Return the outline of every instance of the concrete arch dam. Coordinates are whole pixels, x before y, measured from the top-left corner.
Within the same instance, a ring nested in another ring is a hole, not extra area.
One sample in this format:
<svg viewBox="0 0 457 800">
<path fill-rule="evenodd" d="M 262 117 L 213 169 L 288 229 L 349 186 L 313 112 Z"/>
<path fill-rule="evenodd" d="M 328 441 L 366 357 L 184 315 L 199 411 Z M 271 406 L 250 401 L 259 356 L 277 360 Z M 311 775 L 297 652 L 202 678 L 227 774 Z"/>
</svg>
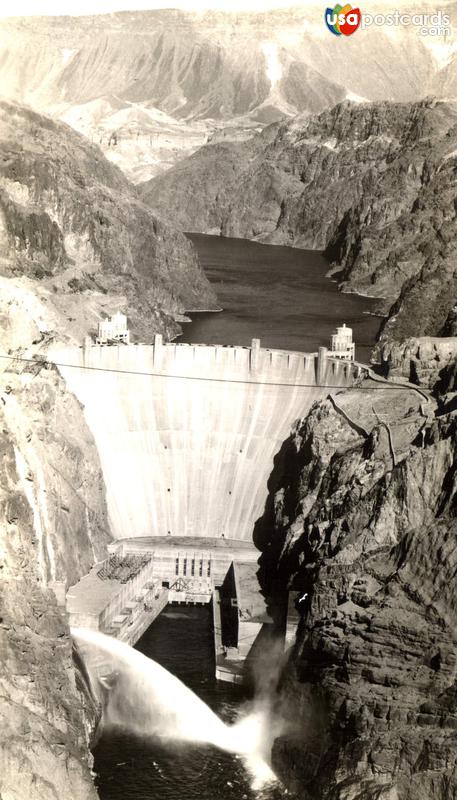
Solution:
<svg viewBox="0 0 457 800">
<path fill-rule="evenodd" d="M 221 537 L 251 542 L 255 521 L 263 512 L 267 496 L 267 481 L 273 467 L 273 460 L 296 420 L 304 416 L 315 401 L 352 384 L 361 367 L 329 358 L 325 348 L 314 354 L 262 349 L 257 339 L 250 348 L 162 343 L 160 336 L 156 336 L 154 345 L 89 346 L 60 349 L 52 355 L 68 385 L 83 405 L 87 421 L 97 445 L 104 475 L 111 527 L 115 538 L 160 536 Z"/>
</svg>

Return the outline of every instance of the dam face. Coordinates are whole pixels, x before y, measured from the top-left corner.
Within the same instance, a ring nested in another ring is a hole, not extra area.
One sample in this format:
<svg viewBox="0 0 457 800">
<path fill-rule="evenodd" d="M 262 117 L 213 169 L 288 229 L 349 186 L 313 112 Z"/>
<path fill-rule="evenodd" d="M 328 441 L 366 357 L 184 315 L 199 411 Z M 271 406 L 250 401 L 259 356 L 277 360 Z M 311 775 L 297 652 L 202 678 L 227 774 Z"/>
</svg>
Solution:
<svg viewBox="0 0 457 800">
<path fill-rule="evenodd" d="M 84 348 L 65 348 L 53 353 L 53 358 L 69 387 L 83 404 L 87 421 L 97 444 L 104 476 L 111 527 L 115 538 L 161 536 L 221 537 L 251 541 L 255 522 L 262 515 L 267 495 L 267 482 L 277 453 L 295 421 L 306 414 L 314 401 L 353 383 L 356 365 L 327 358 L 324 351 L 320 355 L 261 349 L 256 339 L 251 348 L 176 344 L 163 344 L 158 335 L 154 345 L 89 346 Z"/>
</svg>

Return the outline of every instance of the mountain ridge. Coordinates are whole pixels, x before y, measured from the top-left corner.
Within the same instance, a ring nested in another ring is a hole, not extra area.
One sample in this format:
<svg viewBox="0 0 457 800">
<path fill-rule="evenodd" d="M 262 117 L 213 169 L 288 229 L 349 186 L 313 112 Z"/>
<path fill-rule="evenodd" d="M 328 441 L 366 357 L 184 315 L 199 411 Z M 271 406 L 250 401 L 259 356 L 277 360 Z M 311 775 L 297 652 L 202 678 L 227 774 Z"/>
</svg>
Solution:
<svg viewBox="0 0 457 800">
<path fill-rule="evenodd" d="M 267 11 L 262 14 L 210 12 L 198 14 L 174 10 L 163 10 L 70 18 L 8 18 L 0 22 L 0 78 L 5 96 L 68 121 L 77 129 L 100 142 L 106 154 L 122 165 L 136 181 L 145 180 L 163 169 L 203 144 L 208 136 L 228 126 L 241 131 L 302 112 L 317 113 L 351 96 L 370 101 L 417 101 L 430 92 L 441 95 L 442 89 L 454 96 L 457 85 L 457 59 L 452 55 L 454 38 L 446 39 L 444 56 L 412 27 L 385 30 L 381 27 L 357 31 L 356 35 L 341 43 L 326 30 L 321 6 Z M 166 113 L 176 121 L 172 133 L 156 119 L 138 126 L 134 109 Z M 106 100 L 105 115 L 96 122 L 92 119 L 90 103 Z M 119 101 L 124 111 L 122 122 L 117 116 Z M 109 98 L 115 94 L 119 100 L 110 108 Z M 455 9 L 450 7 L 450 17 L 456 19 Z M 167 152 L 163 153 L 163 140 L 168 141 Z M 117 143 L 113 146 L 111 134 L 115 132 Z"/>
</svg>

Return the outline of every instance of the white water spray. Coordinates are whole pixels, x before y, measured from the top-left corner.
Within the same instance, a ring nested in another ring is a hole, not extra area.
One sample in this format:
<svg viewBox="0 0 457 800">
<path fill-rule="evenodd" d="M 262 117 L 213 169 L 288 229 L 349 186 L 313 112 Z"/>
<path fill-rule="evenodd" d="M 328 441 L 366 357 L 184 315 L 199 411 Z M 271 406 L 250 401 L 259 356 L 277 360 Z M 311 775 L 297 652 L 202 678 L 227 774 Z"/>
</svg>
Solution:
<svg viewBox="0 0 457 800">
<path fill-rule="evenodd" d="M 268 763 L 269 754 L 265 729 L 268 720 L 257 710 L 233 726 L 228 726 L 196 695 L 177 678 L 156 662 L 124 643 L 93 630 L 85 629 L 72 629 L 71 633 L 79 647 L 92 683 L 92 688 L 102 702 L 104 710 L 103 719 L 105 724 L 120 725 L 140 735 L 155 736 L 166 741 L 211 744 L 223 750 L 241 755 L 252 778 L 253 789 L 258 789 L 276 778 Z"/>
</svg>

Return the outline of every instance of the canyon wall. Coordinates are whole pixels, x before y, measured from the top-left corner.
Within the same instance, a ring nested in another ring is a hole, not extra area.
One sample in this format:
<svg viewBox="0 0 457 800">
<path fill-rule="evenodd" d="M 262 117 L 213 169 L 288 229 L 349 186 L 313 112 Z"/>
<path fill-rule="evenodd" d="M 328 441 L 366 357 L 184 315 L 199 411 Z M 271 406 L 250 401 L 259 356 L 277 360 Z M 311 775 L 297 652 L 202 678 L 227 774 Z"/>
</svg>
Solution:
<svg viewBox="0 0 457 800">
<path fill-rule="evenodd" d="M 90 346 L 85 349 L 60 349 L 52 352 L 52 358 L 59 366 L 59 371 L 82 404 L 87 422 L 96 442 L 104 474 L 111 527 L 116 537 L 163 535 L 188 535 L 251 540 L 255 521 L 262 514 L 267 494 L 267 483 L 277 453 L 295 421 L 304 416 L 314 401 L 337 389 L 352 384 L 357 366 L 329 360 L 321 363 L 320 373 L 317 356 L 254 348 L 190 345 L 158 344 L 155 348 L 141 345 L 112 347 Z"/>
<path fill-rule="evenodd" d="M 411 336 L 441 336 L 456 299 L 455 247 L 455 221 L 456 187 L 454 178 L 457 149 L 457 118 L 454 104 L 429 99 L 418 103 L 342 103 L 315 116 L 300 115 L 285 122 L 272 124 L 246 142 L 217 142 L 207 145 L 169 171 L 142 186 L 143 199 L 158 213 L 166 207 L 183 230 L 206 232 L 315 249 L 325 249 L 341 289 L 378 297 L 380 310 L 389 312 L 381 330 L 381 341 L 398 341 Z M 192 190 L 192 205 L 185 201 Z"/>
<path fill-rule="evenodd" d="M 91 761 L 88 745 L 99 713 L 83 690 L 82 676 L 73 670 L 72 647 L 64 604 L 66 588 L 89 570 L 94 561 L 105 557 L 110 535 L 102 474 L 95 444 L 84 419 L 79 402 L 68 390 L 58 371 L 39 356 L 40 329 L 50 310 L 22 283 L 0 278 L 0 326 L 2 346 L 0 369 L 1 488 L 0 493 L 0 638 L 1 644 L 0 677 L 1 708 L 0 715 L 0 795 L 11 800 L 96 799 L 90 771 Z M 28 347 L 36 353 L 29 362 L 17 360 L 19 341 L 27 358 Z"/>
<path fill-rule="evenodd" d="M 447 800 L 457 794 L 455 754 L 457 721 L 456 555 L 455 538 L 456 414 L 436 413 L 436 404 L 410 389 L 381 389 L 346 393 L 336 409 L 330 399 L 316 404 L 285 445 L 283 467 L 272 486 L 263 523 L 262 580 L 264 591 L 285 603 L 288 591 L 297 610 L 296 636 L 280 686 L 282 708 L 292 725 L 275 744 L 274 759 L 277 770 L 309 800 L 381 800 Z M 342 415 L 357 415 L 358 430 Z"/>
<path fill-rule="evenodd" d="M 381 367 L 386 377 L 393 378 L 399 377 L 428 388 L 436 387 L 441 392 L 444 387 L 441 382 L 445 377 L 448 370 L 455 368 L 457 353 L 457 337 L 419 337 L 406 339 L 400 343 L 395 342 L 385 345 L 381 351 Z"/>
<path fill-rule="evenodd" d="M 99 149 L 64 124 L 35 113 L 28 108 L 3 101 L 0 105 L 0 239 L 2 247 L 0 275 L 31 281 L 35 291 L 39 291 L 54 317 L 48 338 L 82 341 L 85 335 L 96 332 L 99 319 L 120 309 L 128 315 L 131 332 L 147 342 L 158 330 L 168 336 L 178 335 L 180 328 L 175 319 L 186 310 L 218 309 L 214 293 L 200 267 L 194 249 L 185 237 L 157 218 L 139 199 L 136 191 L 119 170 L 105 159 Z"/>
</svg>

